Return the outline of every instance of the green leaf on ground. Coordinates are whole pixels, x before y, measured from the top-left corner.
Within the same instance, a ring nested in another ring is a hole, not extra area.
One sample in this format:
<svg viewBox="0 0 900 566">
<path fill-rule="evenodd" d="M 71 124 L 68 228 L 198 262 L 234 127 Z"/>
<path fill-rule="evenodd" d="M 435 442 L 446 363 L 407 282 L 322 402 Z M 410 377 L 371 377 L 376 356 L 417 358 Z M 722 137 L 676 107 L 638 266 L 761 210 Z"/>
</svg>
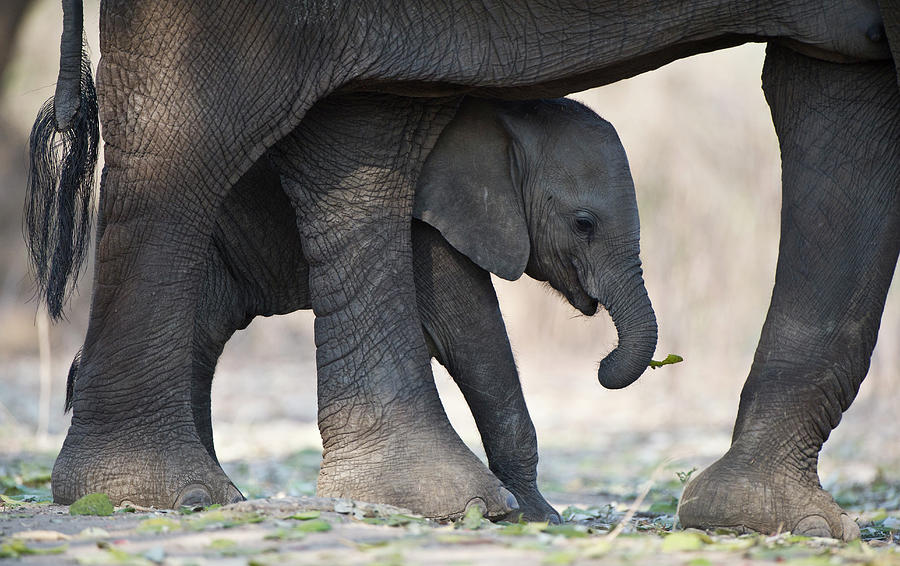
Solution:
<svg viewBox="0 0 900 566">
<path fill-rule="evenodd" d="M 506 536 L 514 536 L 535 535 L 545 530 L 550 524 L 546 522 L 523 522 L 506 525 L 498 531 L 498 534 Z"/>
<path fill-rule="evenodd" d="M 235 549 L 239 546 L 234 540 L 217 538 L 212 540 L 207 547 L 208 549 L 220 552 L 223 552 Z"/>
<path fill-rule="evenodd" d="M 556 566 L 563 566 L 571 564 L 576 560 L 577 554 L 571 551 L 558 551 L 547 554 L 541 564 Z"/>
<path fill-rule="evenodd" d="M 292 529 L 302 532 L 310 533 L 315 532 L 326 532 L 331 530 L 332 526 L 328 521 L 321 519 L 310 519 L 312 520 L 304 521 Z"/>
<path fill-rule="evenodd" d="M 23 505 L 23 502 L 14 499 L 8 495 L 0 494 L 0 500 L 4 504 L 11 507 L 15 507 Z"/>
<path fill-rule="evenodd" d="M 106 565 L 135 566 L 150 566 L 155 563 L 145 556 L 138 554 L 132 554 L 112 544 L 102 541 L 97 543 L 97 547 L 105 551 L 103 554 L 90 556 L 81 556 L 77 557 L 77 562 L 83 566 Z"/>
<path fill-rule="evenodd" d="M 704 546 L 706 542 L 701 534 L 693 532 L 682 531 L 680 532 L 673 532 L 665 537 L 662 544 L 662 552 L 673 552 L 697 550 Z M 706 536 L 707 540 L 710 537 Z"/>
<path fill-rule="evenodd" d="M 110 533 L 104 529 L 99 527 L 90 526 L 82 530 L 78 535 L 80 538 L 97 539 L 110 538 Z"/>
<path fill-rule="evenodd" d="M 185 528 L 197 531 L 218 528 L 231 528 L 247 524 L 258 523 L 264 521 L 265 517 L 256 513 L 248 513 L 222 510 L 221 508 L 216 510 L 199 512 L 184 518 Z"/>
<path fill-rule="evenodd" d="M 182 526 L 180 522 L 166 517 L 152 517 L 142 521 L 135 530 L 139 533 L 163 533 L 180 530 Z"/>
<path fill-rule="evenodd" d="M 47 548 L 36 548 L 28 546 L 23 539 L 12 539 L 0 545 L 0 558 L 19 558 L 23 556 L 34 555 L 51 555 L 64 553 L 69 547 L 65 544 L 60 546 Z"/>
<path fill-rule="evenodd" d="M 661 361 L 651 360 L 648 366 L 652 369 L 656 369 L 668 365 L 676 364 L 684 361 L 683 357 L 679 355 L 673 354 L 668 354 L 666 358 Z"/>
<path fill-rule="evenodd" d="M 580 525 L 566 524 L 561 524 L 557 525 L 549 525 L 543 529 L 543 532 L 554 535 L 560 535 L 569 538 L 584 538 L 589 536 L 586 527 Z"/>
<path fill-rule="evenodd" d="M 86 495 L 72 503 L 69 509 L 70 516 L 71 515 L 111 516 L 115 509 L 106 493 L 94 493 Z"/>
<path fill-rule="evenodd" d="M 462 528 L 472 530 L 478 529 L 486 523 L 481 508 L 476 505 L 471 505 L 466 511 L 464 515 L 456 523 L 457 528 Z"/>
<path fill-rule="evenodd" d="M 274 533 L 267 534 L 264 538 L 268 540 L 296 540 L 303 539 L 309 533 L 330 531 L 332 527 L 330 523 L 322 519 L 311 519 L 300 523 L 295 526 L 288 528 L 277 529 Z"/>
<path fill-rule="evenodd" d="M 307 511 L 301 511 L 285 518 L 303 521 L 319 518 L 322 512 L 318 511 L 309 510 Z"/>
<path fill-rule="evenodd" d="M 394 527 L 400 527 L 415 523 L 416 524 L 426 524 L 427 520 L 423 517 L 419 516 L 403 514 L 392 514 L 385 517 L 376 517 L 364 518 L 362 522 L 373 525 L 380 525 Z"/>
</svg>

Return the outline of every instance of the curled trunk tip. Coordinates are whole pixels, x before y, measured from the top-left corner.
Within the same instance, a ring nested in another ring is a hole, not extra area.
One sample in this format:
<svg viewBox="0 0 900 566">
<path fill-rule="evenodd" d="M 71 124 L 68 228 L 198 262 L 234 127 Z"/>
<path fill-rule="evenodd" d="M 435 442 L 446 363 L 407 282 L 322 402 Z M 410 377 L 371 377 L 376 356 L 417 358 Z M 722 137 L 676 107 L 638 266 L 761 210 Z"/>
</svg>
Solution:
<svg viewBox="0 0 900 566">
<path fill-rule="evenodd" d="M 607 389 L 620 389 L 629 385 L 639 378 L 648 367 L 656 348 L 658 334 L 656 317 L 641 278 L 635 290 L 621 294 L 617 300 L 606 306 L 616 328 L 619 338 L 618 346 L 601 361 L 598 368 L 598 381 Z"/>
</svg>

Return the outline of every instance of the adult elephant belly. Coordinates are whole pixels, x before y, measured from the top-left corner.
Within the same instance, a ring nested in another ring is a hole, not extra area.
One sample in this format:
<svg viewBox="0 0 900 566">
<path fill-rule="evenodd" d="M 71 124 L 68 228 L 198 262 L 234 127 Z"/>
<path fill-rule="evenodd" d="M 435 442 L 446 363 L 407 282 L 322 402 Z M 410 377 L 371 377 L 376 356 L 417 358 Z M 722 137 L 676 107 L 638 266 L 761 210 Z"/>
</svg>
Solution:
<svg viewBox="0 0 900 566">
<path fill-rule="evenodd" d="M 768 46 L 763 83 L 781 146 L 783 167 L 782 232 L 774 292 L 754 362 L 743 390 L 731 450 L 687 485 L 678 514 L 686 527 L 741 527 L 763 532 L 788 530 L 801 534 L 849 539 L 859 537 L 859 528 L 821 487 L 816 473 L 819 450 L 852 402 L 868 369 L 887 293 L 900 249 L 900 152 L 900 101 L 893 64 L 887 63 L 841 65 L 815 60 L 775 45 Z"/>
</svg>

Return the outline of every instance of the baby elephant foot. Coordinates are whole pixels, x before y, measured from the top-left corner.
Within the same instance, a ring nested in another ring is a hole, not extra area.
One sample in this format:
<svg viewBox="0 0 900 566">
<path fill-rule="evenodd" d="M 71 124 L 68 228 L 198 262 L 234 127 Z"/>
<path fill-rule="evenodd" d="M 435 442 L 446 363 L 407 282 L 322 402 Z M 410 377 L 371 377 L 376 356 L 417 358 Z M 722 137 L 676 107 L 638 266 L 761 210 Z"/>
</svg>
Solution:
<svg viewBox="0 0 900 566">
<path fill-rule="evenodd" d="M 502 519 L 512 522 L 526 521 L 537 522 L 547 521 L 551 524 L 559 524 L 561 519 L 557 511 L 549 504 L 538 490 L 536 484 L 532 484 L 522 487 L 510 484 L 506 484 L 517 500 L 519 508 L 511 512 Z"/>
<path fill-rule="evenodd" d="M 199 442 L 181 439 L 176 442 L 146 434 L 93 436 L 82 434 L 74 426 L 69 432 L 54 466 L 51 479 L 54 501 L 61 504 L 70 504 L 82 496 L 92 493 L 106 493 L 114 505 L 130 504 L 149 507 L 178 509 L 182 506 L 193 507 L 232 503 L 243 500 L 243 496 Z"/>
<path fill-rule="evenodd" d="M 394 505 L 436 520 L 452 520 L 464 515 L 472 506 L 480 508 L 484 517 L 499 520 L 520 507 L 516 498 L 458 438 L 451 429 L 440 441 L 421 431 L 403 435 L 399 434 L 374 451 L 370 445 L 364 450 L 325 450 L 318 481 L 318 495 Z"/>
<path fill-rule="evenodd" d="M 783 465 L 766 468 L 736 457 L 730 452 L 689 482 L 684 491 L 678 512 L 682 526 L 706 529 L 721 527 L 771 534 L 790 531 L 798 535 L 834 538 L 847 541 L 859 538 L 861 532 L 855 521 L 837 505 L 831 496 L 822 489 L 814 472 L 799 473 Z"/>
</svg>

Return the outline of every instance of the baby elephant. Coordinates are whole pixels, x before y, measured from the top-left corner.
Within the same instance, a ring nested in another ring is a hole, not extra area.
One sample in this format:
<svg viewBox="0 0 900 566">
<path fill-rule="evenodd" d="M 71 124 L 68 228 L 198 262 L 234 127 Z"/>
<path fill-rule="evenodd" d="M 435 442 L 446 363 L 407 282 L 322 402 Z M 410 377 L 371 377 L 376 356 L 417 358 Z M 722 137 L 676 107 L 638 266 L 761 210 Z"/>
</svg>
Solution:
<svg viewBox="0 0 900 566">
<path fill-rule="evenodd" d="M 559 520 L 536 487 L 537 446 L 534 428 L 525 406 L 514 361 L 489 272 L 512 281 L 523 274 L 547 282 L 583 314 L 594 315 L 600 303 L 609 311 L 619 334 L 619 346 L 602 361 L 598 372 L 602 385 L 614 388 L 627 386 L 645 370 L 656 346 L 656 320 L 643 284 L 639 252 L 639 222 L 633 184 L 625 152 L 613 127 L 579 102 L 564 99 L 511 102 L 466 98 L 427 159 L 416 189 L 412 235 L 417 304 L 425 337 L 433 356 L 449 370 L 467 400 L 482 438 L 491 471 L 514 494 L 519 506 L 516 514 L 530 520 Z M 265 156 L 232 189 L 217 220 L 194 337 L 193 406 L 195 422 L 210 455 L 215 458 L 210 417 L 210 390 L 215 364 L 228 338 L 258 315 L 282 314 L 310 307 L 308 272 L 292 209 L 274 165 Z"/>
</svg>

